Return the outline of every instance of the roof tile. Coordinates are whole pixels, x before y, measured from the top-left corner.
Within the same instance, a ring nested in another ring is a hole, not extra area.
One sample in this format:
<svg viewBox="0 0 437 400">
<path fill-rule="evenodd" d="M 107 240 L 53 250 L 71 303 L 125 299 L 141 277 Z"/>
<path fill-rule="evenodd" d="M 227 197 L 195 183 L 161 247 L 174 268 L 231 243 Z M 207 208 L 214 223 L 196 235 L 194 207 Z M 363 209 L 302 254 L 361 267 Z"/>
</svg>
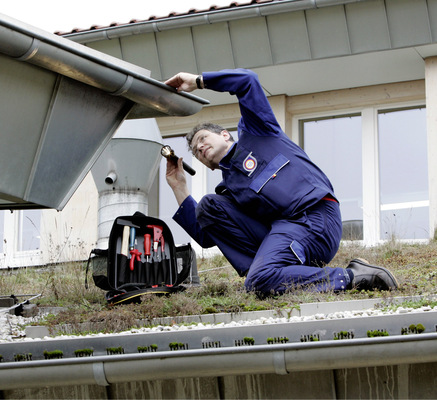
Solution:
<svg viewBox="0 0 437 400">
<path fill-rule="evenodd" d="M 70 31 L 66 32 L 56 31 L 54 33 L 60 36 L 69 34 L 74 33 L 79 33 L 84 32 L 111 27 L 123 26 L 131 24 L 139 23 L 147 21 L 154 21 L 162 19 L 177 17 L 181 16 L 207 12 L 211 11 L 222 10 L 240 7 L 255 4 L 259 4 L 275 2 L 279 2 L 283 0 L 252 0 L 244 2 L 232 2 L 227 6 L 223 6 L 211 5 L 209 8 L 200 10 L 200 9 L 191 8 L 186 12 L 178 13 L 174 11 L 165 16 L 160 16 L 160 17 L 152 15 L 147 19 L 131 19 L 129 22 L 125 23 L 112 22 L 109 26 L 93 25 L 88 28 L 75 28 Z"/>
</svg>

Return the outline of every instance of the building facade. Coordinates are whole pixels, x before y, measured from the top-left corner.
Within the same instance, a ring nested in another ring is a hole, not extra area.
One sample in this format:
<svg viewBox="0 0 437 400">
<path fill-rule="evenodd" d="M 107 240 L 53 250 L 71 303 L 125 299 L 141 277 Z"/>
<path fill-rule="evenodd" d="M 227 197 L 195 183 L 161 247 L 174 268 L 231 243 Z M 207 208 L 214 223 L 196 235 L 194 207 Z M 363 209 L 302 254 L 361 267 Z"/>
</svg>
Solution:
<svg viewBox="0 0 437 400">
<path fill-rule="evenodd" d="M 197 73 L 225 68 L 249 68 L 257 72 L 279 122 L 287 135 L 300 145 L 331 179 L 340 202 L 345 230 L 344 239 L 359 240 L 366 245 L 374 245 L 386 240 L 426 241 L 434 237 L 437 220 L 437 170 L 433 151 L 437 144 L 437 0 L 366 0 L 362 1 L 320 0 L 316 1 L 294 0 L 260 0 L 226 7 L 192 11 L 184 14 L 62 34 L 69 39 L 150 70 L 152 78 L 162 81 L 181 71 Z M 93 179 L 89 174 L 63 211 L 39 210 L 4 211 L 0 217 L 0 267 L 17 266 L 85 258 L 97 241 L 98 196 Z M 211 103 L 193 116 L 156 118 L 164 143 L 170 144 L 198 173 L 188 179 L 195 199 L 213 191 L 221 173 L 206 170 L 187 150 L 183 137 L 197 122 L 212 121 L 233 132 L 240 116 L 234 96 L 206 91 L 196 93 Z M 191 239 L 170 220 L 177 206 L 165 182 L 165 164 L 162 160 L 160 171 L 149 194 L 148 213 L 164 219 L 174 231 L 176 242 L 181 243 Z M 208 254 L 198 247 L 199 254 Z"/>
</svg>

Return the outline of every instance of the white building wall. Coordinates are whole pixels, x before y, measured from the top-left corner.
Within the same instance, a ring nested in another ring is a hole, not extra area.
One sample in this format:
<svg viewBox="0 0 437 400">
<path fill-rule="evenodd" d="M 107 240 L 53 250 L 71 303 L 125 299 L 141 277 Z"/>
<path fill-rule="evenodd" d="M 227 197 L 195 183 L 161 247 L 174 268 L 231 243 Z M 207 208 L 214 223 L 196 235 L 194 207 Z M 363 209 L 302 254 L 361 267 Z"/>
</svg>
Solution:
<svg viewBox="0 0 437 400">
<path fill-rule="evenodd" d="M 97 221 L 98 193 L 90 172 L 62 211 L 50 210 L 43 210 L 41 222 L 41 244 L 42 262 L 43 264 L 87 259 L 90 252 L 96 245 L 97 237 Z"/>
</svg>

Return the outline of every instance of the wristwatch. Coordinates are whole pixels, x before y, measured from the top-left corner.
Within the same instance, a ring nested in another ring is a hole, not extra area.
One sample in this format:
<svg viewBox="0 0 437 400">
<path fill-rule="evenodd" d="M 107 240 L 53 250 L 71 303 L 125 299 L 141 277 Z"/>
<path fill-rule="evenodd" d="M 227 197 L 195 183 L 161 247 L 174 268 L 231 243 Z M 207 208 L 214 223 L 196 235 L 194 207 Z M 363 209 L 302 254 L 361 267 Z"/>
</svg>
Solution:
<svg viewBox="0 0 437 400">
<path fill-rule="evenodd" d="M 202 89 L 203 88 L 202 85 L 202 75 L 198 75 L 196 79 L 196 84 L 198 89 Z"/>
</svg>

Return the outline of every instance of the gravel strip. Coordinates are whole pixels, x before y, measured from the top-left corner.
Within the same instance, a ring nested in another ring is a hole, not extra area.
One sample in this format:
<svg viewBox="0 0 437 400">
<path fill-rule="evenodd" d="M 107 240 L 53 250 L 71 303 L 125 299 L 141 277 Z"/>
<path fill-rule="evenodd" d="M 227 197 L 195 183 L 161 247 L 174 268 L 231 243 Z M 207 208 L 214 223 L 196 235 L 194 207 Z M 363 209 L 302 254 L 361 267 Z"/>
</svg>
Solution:
<svg viewBox="0 0 437 400">
<path fill-rule="evenodd" d="M 218 328 L 228 328 L 269 324 L 301 322 L 320 320 L 330 320 L 352 318 L 365 318 L 365 317 L 414 313 L 422 313 L 432 311 L 437 311 L 437 307 L 423 306 L 419 308 L 409 308 L 399 307 L 395 310 L 383 311 L 379 309 L 372 308 L 364 310 L 346 311 L 339 311 L 331 313 L 318 313 L 308 316 L 294 316 L 287 318 L 261 317 L 248 320 L 247 315 L 244 319 L 239 319 L 237 314 L 234 320 L 228 323 L 220 323 L 214 324 L 206 323 L 201 323 L 186 325 L 160 325 L 152 327 L 135 328 L 118 334 L 156 333 L 159 332 L 182 331 L 199 329 Z M 32 338 L 26 337 L 25 326 L 38 321 L 42 316 L 27 318 L 21 316 L 17 316 L 2 312 L 0 315 L 0 343 L 7 342 L 42 340 L 50 340 L 55 338 L 48 336 L 42 338 Z M 82 337 L 91 337 L 113 335 L 100 333 L 87 335 Z M 77 338 L 77 335 L 72 336 L 65 335 L 56 338 Z"/>
</svg>

